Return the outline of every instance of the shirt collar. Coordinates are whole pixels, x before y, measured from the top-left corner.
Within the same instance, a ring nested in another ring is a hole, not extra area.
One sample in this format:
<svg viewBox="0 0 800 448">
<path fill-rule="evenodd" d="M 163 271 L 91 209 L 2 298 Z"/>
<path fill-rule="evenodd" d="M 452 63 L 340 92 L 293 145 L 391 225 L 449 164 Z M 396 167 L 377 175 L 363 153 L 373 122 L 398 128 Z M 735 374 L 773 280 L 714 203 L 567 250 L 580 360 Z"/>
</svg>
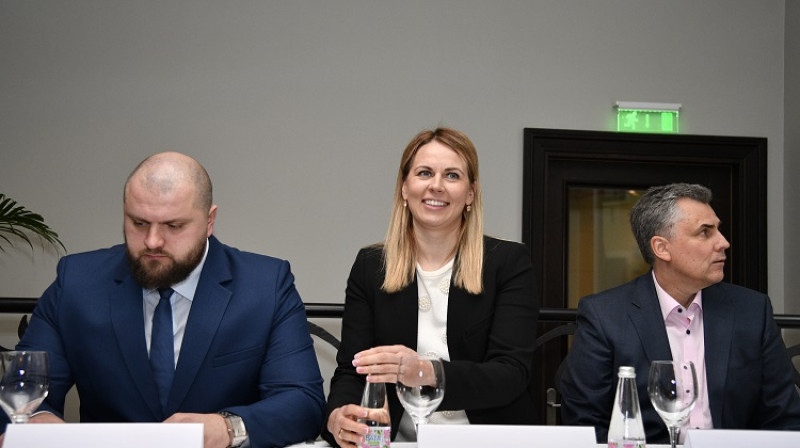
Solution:
<svg viewBox="0 0 800 448">
<path fill-rule="evenodd" d="M 208 254 L 209 246 L 208 239 L 206 242 L 203 257 L 199 263 L 185 279 L 172 285 L 171 288 L 181 296 L 193 302 L 193 300 L 202 270 Z M 154 291 L 156 290 L 148 290 L 148 292 Z"/>
<path fill-rule="evenodd" d="M 651 270 L 651 274 L 654 282 L 659 303 L 663 318 L 666 320 L 670 313 L 677 308 L 681 307 L 683 306 L 679 303 L 660 286 L 656 278 L 654 271 Z M 702 311 L 702 289 L 696 293 L 695 297 L 689 306 L 691 307 L 695 305 Z"/>
</svg>

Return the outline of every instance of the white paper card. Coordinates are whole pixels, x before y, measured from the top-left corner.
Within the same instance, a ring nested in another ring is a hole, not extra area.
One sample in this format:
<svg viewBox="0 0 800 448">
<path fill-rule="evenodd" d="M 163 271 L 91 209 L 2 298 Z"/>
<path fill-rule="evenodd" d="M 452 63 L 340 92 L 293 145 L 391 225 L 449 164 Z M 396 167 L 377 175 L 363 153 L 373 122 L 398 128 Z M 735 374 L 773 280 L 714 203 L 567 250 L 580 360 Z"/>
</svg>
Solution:
<svg viewBox="0 0 800 448">
<path fill-rule="evenodd" d="M 684 448 L 749 448 L 758 447 L 781 448 L 800 448 L 800 432 L 794 431 L 739 430 L 730 430 L 714 429 L 712 430 L 688 430 L 684 444 Z"/>
<path fill-rule="evenodd" d="M 496 425 L 447 425 L 425 424 L 419 426 L 418 437 L 418 448 L 475 448 L 498 447 L 547 447 L 596 448 L 595 430 L 591 427 L 565 426 Z"/>
<path fill-rule="evenodd" d="M 203 448 L 203 425 L 199 423 L 70 423 L 66 424 L 8 424 L 2 448 L 111 448 Z"/>
</svg>

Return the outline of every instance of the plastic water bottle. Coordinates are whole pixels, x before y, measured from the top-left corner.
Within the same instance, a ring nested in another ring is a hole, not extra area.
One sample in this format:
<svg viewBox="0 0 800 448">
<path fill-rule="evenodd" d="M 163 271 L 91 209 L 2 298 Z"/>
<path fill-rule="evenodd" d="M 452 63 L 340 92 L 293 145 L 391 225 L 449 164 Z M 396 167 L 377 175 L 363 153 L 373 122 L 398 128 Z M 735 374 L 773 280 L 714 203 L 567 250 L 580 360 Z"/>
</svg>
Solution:
<svg viewBox="0 0 800 448">
<path fill-rule="evenodd" d="M 390 447 L 391 431 L 390 417 L 385 383 L 373 383 L 367 382 L 362 397 L 361 406 L 369 409 L 369 417 L 357 420 L 361 423 L 367 424 L 370 428 L 369 433 L 365 435 L 365 442 L 360 444 L 360 448 L 386 448 Z"/>
<path fill-rule="evenodd" d="M 636 384 L 636 377 L 635 368 L 628 366 L 619 366 L 618 381 L 608 433 L 608 448 L 644 448 L 646 443 Z"/>
</svg>

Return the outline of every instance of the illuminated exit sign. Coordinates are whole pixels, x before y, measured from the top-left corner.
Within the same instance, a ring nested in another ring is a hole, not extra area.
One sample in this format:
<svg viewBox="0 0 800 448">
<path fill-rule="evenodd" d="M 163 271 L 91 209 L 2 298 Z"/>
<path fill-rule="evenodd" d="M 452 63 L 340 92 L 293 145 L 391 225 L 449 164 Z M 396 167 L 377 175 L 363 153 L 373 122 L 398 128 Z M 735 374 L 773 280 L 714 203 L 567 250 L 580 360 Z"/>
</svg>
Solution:
<svg viewBox="0 0 800 448">
<path fill-rule="evenodd" d="M 618 101 L 616 105 L 617 113 L 617 131 L 624 132 L 657 133 L 679 133 L 679 111 L 682 104 L 668 103 L 658 103 L 636 102 Z"/>
</svg>

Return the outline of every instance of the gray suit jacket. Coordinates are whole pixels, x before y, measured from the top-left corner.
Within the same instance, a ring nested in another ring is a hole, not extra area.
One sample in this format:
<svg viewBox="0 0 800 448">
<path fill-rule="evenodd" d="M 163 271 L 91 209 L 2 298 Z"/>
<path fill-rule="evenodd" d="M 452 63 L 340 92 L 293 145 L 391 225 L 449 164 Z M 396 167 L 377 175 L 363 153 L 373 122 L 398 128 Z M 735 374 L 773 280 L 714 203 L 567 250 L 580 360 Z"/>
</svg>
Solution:
<svg viewBox="0 0 800 448">
<path fill-rule="evenodd" d="M 791 368 L 780 333 L 773 319 L 773 312 L 768 296 L 755 291 L 725 283 L 718 283 L 703 290 L 703 308 L 706 374 L 711 415 L 714 428 L 743 429 L 800 429 L 800 397 L 794 386 Z M 562 422 L 568 425 L 589 425 L 595 427 L 598 442 L 605 442 L 616 385 L 616 374 L 619 366 L 626 365 L 636 367 L 637 385 L 648 443 L 669 443 L 667 429 L 650 403 L 647 393 L 649 366 L 652 360 L 668 360 L 672 358 L 665 326 L 659 306 L 652 274 L 648 273 L 624 285 L 581 299 L 578 308 L 578 325 L 560 386 L 562 394 Z"/>
</svg>

